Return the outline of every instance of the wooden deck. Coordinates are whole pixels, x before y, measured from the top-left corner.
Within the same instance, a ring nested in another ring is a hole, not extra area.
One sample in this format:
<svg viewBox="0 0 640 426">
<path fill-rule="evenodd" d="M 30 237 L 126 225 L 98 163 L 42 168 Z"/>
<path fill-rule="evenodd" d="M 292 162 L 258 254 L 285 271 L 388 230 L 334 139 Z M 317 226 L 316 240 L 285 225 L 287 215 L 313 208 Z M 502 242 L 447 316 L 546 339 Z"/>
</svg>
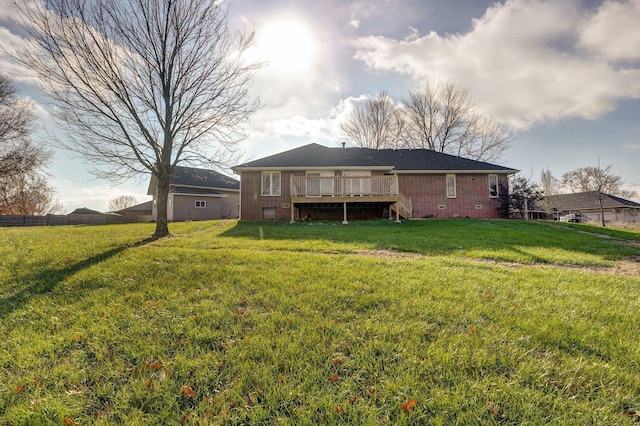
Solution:
<svg viewBox="0 0 640 426">
<path fill-rule="evenodd" d="M 398 183 L 397 176 L 292 176 L 290 184 L 291 192 L 291 221 L 295 221 L 295 206 L 303 204 L 342 204 L 343 210 L 343 223 L 348 223 L 347 216 L 347 205 L 351 203 L 378 203 L 393 206 L 392 210 L 396 212 L 396 220 L 399 221 L 400 217 L 410 218 L 412 210 L 410 199 L 402 195 L 398 190 Z"/>
</svg>

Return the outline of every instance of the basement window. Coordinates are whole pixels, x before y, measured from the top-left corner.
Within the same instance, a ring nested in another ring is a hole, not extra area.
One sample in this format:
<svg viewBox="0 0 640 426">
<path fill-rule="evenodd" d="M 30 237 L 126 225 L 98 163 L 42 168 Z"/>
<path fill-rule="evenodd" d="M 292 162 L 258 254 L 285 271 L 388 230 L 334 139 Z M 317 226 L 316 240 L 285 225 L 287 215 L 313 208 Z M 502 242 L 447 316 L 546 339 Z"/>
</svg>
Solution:
<svg viewBox="0 0 640 426">
<path fill-rule="evenodd" d="M 195 208 L 206 208 L 206 201 L 204 200 L 196 200 L 195 203 Z"/>
<path fill-rule="evenodd" d="M 262 217 L 263 215 L 263 220 L 275 220 L 276 218 L 276 208 L 263 208 Z"/>
</svg>

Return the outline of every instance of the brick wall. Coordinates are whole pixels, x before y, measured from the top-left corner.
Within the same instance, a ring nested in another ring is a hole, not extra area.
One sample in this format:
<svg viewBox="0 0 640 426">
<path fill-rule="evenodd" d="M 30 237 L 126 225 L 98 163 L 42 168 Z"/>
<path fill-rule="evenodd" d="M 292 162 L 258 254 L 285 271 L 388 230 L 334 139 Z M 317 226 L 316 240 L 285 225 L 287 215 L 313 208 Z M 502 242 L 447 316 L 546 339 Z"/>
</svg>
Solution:
<svg viewBox="0 0 640 426">
<path fill-rule="evenodd" d="M 455 218 L 459 217 L 480 218 L 499 218 L 501 202 L 500 198 L 490 198 L 489 193 L 488 174 L 456 174 L 456 198 L 447 198 L 446 189 L 446 174 L 438 175 L 404 175 L 399 175 L 399 189 L 402 194 L 411 198 L 413 207 L 413 218 L 431 217 L 438 218 Z M 506 175 L 499 175 L 499 184 L 506 188 L 508 184 Z"/>
<path fill-rule="evenodd" d="M 297 176 L 304 176 L 305 172 L 281 172 L 281 196 L 262 196 L 261 189 L 261 172 L 241 172 L 240 178 L 241 182 L 240 216 L 241 220 L 264 220 L 263 211 L 266 209 L 275 209 L 275 218 L 279 220 L 287 220 L 291 218 L 290 201 L 290 179 L 292 175 Z"/>
<path fill-rule="evenodd" d="M 413 205 L 413 218 L 420 218 L 426 217 L 445 218 L 467 217 L 472 218 L 499 218 L 500 214 L 501 199 L 489 197 L 489 183 L 487 174 L 456 174 L 456 198 L 446 198 L 446 174 L 422 175 L 407 175 L 401 174 L 399 178 L 399 189 L 402 194 L 411 198 Z M 306 172 L 281 172 L 281 196 L 261 196 L 261 172 L 241 172 L 241 185 L 240 218 L 244 220 L 264 220 L 263 213 L 268 208 L 275 213 L 275 218 L 279 220 L 289 220 L 291 215 L 290 204 L 290 176 L 304 176 Z M 499 186 L 508 187 L 507 175 L 499 175 Z M 372 175 L 383 174 L 375 171 Z"/>
</svg>

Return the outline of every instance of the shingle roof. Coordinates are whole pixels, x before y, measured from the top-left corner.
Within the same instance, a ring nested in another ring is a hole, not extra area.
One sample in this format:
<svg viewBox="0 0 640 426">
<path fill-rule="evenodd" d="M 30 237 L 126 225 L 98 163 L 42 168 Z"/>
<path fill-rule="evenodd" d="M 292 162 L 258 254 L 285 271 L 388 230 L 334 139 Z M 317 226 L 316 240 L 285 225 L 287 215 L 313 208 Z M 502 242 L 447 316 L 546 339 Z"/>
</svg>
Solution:
<svg viewBox="0 0 640 426">
<path fill-rule="evenodd" d="M 226 189 L 234 189 L 239 190 L 240 182 L 235 179 L 212 170 L 187 167 L 181 166 L 176 166 L 170 180 L 171 185 L 203 187 Z"/>
<path fill-rule="evenodd" d="M 116 213 L 125 212 L 149 211 L 152 211 L 153 205 L 153 201 L 151 200 L 146 202 L 145 202 L 132 206 L 116 211 Z"/>
<path fill-rule="evenodd" d="M 599 204 L 596 192 L 586 192 L 582 193 L 561 194 L 547 197 L 553 205 L 560 211 L 569 211 L 595 209 L 599 208 Z M 623 207 L 640 208 L 640 203 L 618 197 L 613 195 L 603 194 L 605 198 L 603 200 L 603 208 L 619 208 Z"/>
<path fill-rule="evenodd" d="M 209 196 L 221 195 L 226 196 L 220 192 L 212 189 L 200 188 L 193 188 L 177 187 L 173 187 L 170 192 L 174 194 L 191 195 L 211 195 Z"/>
<path fill-rule="evenodd" d="M 384 168 L 397 171 L 489 171 L 507 173 L 514 173 L 518 170 L 483 162 L 468 159 L 425 149 L 401 149 L 397 150 L 389 149 L 378 150 L 363 148 L 351 148 L 327 147 L 313 143 L 304 146 L 249 162 L 234 167 L 234 171 L 248 168 L 252 169 L 271 168 L 303 168 L 326 167 L 344 168 L 351 167 Z"/>
<path fill-rule="evenodd" d="M 74 214 L 93 215 L 102 215 L 106 214 L 95 210 L 94 210 L 84 207 L 82 208 L 77 208 L 69 214 Z"/>
<path fill-rule="evenodd" d="M 113 216 L 120 216 L 120 215 L 114 212 L 101 212 L 84 207 L 82 208 L 78 208 L 72 211 L 69 215 L 92 215 Z"/>
</svg>

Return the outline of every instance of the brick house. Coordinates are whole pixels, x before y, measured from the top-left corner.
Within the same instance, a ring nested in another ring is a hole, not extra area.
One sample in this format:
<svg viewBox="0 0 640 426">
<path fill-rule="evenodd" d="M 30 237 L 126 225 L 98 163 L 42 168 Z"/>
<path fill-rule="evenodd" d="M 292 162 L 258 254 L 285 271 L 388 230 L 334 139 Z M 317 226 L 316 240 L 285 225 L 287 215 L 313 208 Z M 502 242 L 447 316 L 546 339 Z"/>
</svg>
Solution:
<svg viewBox="0 0 640 426">
<path fill-rule="evenodd" d="M 171 176 L 167 212 L 169 221 L 202 220 L 209 220 L 225 218 L 238 218 L 239 188 L 240 184 L 238 180 L 212 170 L 188 167 L 177 166 Z M 147 194 L 153 196 L 152 213 L 152 219 L 157 220 L 157 179 L 152 175 L 148 189 Z"/>
<path fill-rule="evenodd" d="M 403 218 L 456 218 L 460 217 L 479 218 L 501 218 L 503 195 L 508 189 L 508 175 L 518 172 L 518 170 L 423 149 L 407 150 L 326 147 L 313 143 L 304 146 L 232 167 L 233 171 L 240 176 L 240 220 L 287 220 L 326 219 L 341 220 L 346 223 L 348 219 L 368 219 L 388 217 Z"/>
</svg>

